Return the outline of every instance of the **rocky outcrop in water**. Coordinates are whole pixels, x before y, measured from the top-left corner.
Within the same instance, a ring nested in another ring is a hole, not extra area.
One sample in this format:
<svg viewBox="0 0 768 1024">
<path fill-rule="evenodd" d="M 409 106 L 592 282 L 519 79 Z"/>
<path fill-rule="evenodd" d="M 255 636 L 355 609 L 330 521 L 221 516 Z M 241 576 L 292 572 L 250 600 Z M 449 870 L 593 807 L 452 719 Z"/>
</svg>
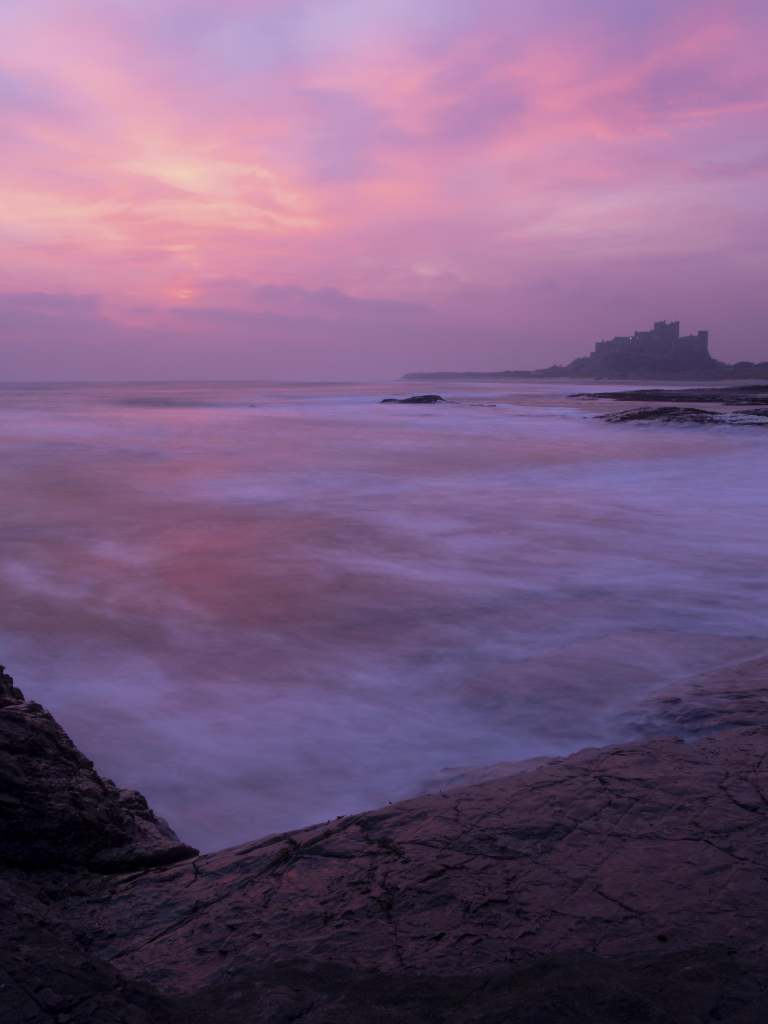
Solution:
<svg viewBox="0 0 768 1024">
<path fill-rule="evenodd" d="M 445 401 L 441 396 L 433 394 L 426 394 L 408 397 L 404 399 L 386 398 L 381 400 L 380 404 L 432 404 L 441 403 Z"/>
<path fill-rule="evenodd" d="M 584 399 L 608 399 L 625 402 L 630 401 L 651 402 L 720 403 L 734 406 L 751 405 L 768 405 L 768 385 L 748 385 L 739 387 L 664 389 L 639 389 L 624 391 L 577 393 L 569 397 Z"/>
<path fill-rule="evenodd" d="M 648 406 L 600 415 L 595 418 L 611 423 L 641 422 L 671 424 L 727 425 L 736 426 L 768 426 L 768 409 L 754 409 L 730 413 L 718 413 L 691 407 L 662 406 L 658 407 Z"/>
<path fill-rule="evenodd" d="M 525 771 L 258 840 L 229 850 L 170 863 L 161 860 L 106 874 L 101 852 L 134 845 L 145 823 L 157 827 L 99 779 L 52 719 L 27 707 L 7 681 L 12 741 L 22 761 L 14 780 L 19 801 L 27 778 L 40 821 L 26 819 L 30 848 L 46 854 L 25 865 L 17 825 L 1 835 L 0 1018 L 19 1024 L 100 1022 L 222 1024 L 388 1024 L 393 1021 L 474 1024 L 627 1024 L 763 1023 L 768 990 L 765 950 L 768 939 L 768 725 L 748 726 L 689 743 L 668 734 L 528 765 Z M 55 812 L 40 807 L 41 785 L 50 758 Z M 741 667 L 741 691 L 765 673 L 764 660 Z M 60 812 L 75 829 L 71 844 L 62 837 Z M 82 826 L 70 814 L 85 792 Z"/>
</svg>

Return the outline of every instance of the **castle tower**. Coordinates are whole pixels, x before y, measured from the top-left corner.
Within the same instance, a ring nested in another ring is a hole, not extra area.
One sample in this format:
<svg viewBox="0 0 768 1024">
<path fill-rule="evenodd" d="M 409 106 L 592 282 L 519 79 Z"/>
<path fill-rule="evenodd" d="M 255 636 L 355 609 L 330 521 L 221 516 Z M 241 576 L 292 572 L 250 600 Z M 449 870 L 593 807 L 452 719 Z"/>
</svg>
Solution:
<svg viewBox="0 0 768 1024">
<path fill-rule="evenodd" d="M 609 341 L 602 341 L 596 344 L 591 358 L 601 360 L 604 364 L 601 370 L 624 372 L 662 371 L 691 372 L 717 365 L 708 352 L 708 331 L 699 331 L 697 335 L 680 336 L 680 321 L 668 322 L 662 320 L 654 323 L 652 331 L 635 331 L 630 337 L 618 336 Z"/>
</svg>

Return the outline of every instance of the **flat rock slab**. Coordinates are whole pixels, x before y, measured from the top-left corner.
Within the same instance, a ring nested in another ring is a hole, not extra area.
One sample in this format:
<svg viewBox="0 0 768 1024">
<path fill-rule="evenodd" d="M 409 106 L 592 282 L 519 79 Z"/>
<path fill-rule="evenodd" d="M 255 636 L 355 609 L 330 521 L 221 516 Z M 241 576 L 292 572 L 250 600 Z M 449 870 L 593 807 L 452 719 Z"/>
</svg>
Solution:
<svg viewBox="0 0 768 1024">
<path fill-rule="evenodd" d="M 727 388 L 637 389 L 633 390 L 591 393 L 580 393 L 569 396 L 573 398 L 592 399 L 610 399 L 623 402 L 630 401 L 652 402 L 721 403 L 731 405 L 768 405 L 768 385 L 746 385 L 741 387 Z"/>
<path fill-rule="evenodd" d="M 499 767 L 506 775 L 248 843 L 219 853 L 168 862 L 168 845 L 181 845 L 139 796 L 98 777 L 54 720 L 0 675 L 0 732 L 10 800 L 0 811 L 0 1019 L 15 1024 L 367 1024 L 619 1024 L 764 1024 L 768 1002 L 768 723 L 735 729 L 690 742 L 668 735 Z M 743 697 L 741 713 L 760 716 L 768 665 L 765 657 L 674 683 L 638 703 L 636 731 L 648 720 L 708 731 L 722 726 Z M 118 856 L 107 875 L 99 859 L 111 851 Z M 23 863 L 23 828 L 34 859 Z M 127 849 L 132 871 L 116 872 Z"/>
<path fill-rule="evenodd" d="M 90 881 L 83 895 L 65 901 L 66 916 L 91 934 L 92 946 L 130 981 L 150 983 L 164 996 L 184 1000 L 226 990 L 253 993 L 264 980 L 288 969 L 303 972 L 301 990 L 330 967 L 349 978 L 379 973 L 438 979 L 496 976 L 553 957 L 593 956 L 617 965 L 632 957 L 687 956 L 715 944 L 742 957 L 763 956 L 768 938 L 768 726 L 731 731 L 693 743 L 667 737 L 584 751 L 531 772 L 425 797 L 259 841 L 176 865 L 109 882 Z M 260 992 L 270 1005 L 280 998 Z"/>
<path fill-rule="evenodd" d="M 645 422 L 716 425 L 755 425 L 764 426 L 768 425 L 768 409 L 752 409 L 728 413 L 719 413 L 692 407 L 664 406 L 656 407 L 647 406 L 606 414 L 594 417 L 610 423 Z"/>
</svg>

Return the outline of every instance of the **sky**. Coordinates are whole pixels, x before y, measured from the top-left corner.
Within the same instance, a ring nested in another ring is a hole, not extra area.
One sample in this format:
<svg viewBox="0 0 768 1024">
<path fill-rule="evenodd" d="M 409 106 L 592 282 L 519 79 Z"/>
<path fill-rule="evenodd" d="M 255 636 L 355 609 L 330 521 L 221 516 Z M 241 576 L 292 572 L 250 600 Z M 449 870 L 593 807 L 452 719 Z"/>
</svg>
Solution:
<svg viewBox="0 0 768 1024">
<path fill-rule="evenodd" d="M 0 380 L 211 379 L 381 379 L 414 370 L 531 369 L 585 356 L 600 339 L 649 327 L 657 319 L 680 319 L 683 334 L 709 328 L 711 354 L 727 361 L 768 359 L 765 302 L 768 152 L 768 4 L 757 0 L 260 0 L 0 0 Z"/>
</svg>

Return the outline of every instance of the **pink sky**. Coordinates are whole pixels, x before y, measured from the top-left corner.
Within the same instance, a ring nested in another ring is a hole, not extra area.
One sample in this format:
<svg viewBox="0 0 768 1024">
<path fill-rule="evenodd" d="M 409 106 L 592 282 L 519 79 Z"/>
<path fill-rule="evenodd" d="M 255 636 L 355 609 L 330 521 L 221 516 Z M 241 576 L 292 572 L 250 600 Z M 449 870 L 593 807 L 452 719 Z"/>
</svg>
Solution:
<svg viewBox="0 0 768 1024">
<path fill-rule="evenodd" d="M 384 378 L 412 370 L 534 368 L 584 355 L 599 339 L 648 327 L 654 319 L 681 319 L 684 333 L 709 328 L 713 356 L 730 361 L 766 359 L 766 216 L 768 164 L 768 6 L 761 0 L 172 0 L 28 0 L 0 8 L 0 112 L 4 150 L 0 173 L 3 196 L 0 379 Z"/>
</svg>

